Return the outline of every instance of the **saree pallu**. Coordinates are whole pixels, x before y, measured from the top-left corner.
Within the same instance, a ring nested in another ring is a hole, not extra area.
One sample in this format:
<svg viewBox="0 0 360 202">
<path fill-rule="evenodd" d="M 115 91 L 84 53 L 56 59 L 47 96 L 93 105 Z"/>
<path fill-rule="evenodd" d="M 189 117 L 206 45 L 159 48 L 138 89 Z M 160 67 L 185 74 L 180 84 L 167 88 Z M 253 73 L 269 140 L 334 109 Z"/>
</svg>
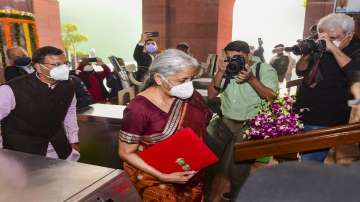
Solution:
<svg viewBox="0 0 360 202">
<path fill-rule="evenodd" d="M 164 140 L 174 134 L 179 129 L 187 127 L 191 128 L 202 138 L 206 131 L 206 128 L 212 115 L 211 111 L 208 108 L 199 94 L 195 92 L 192 98 L 186 101 L 181 100 L 179 99 L 175 101 L 170 111 L 170 114 L 161 133 L 156 133 L 141 137 L 138 135 L 129 133 L 121 130 L 119 137 L 121 141 L 125 141 L 129 143 L 136 143 L 131 141 L 141 138 L 141 142 L 135 142 L 140 145 L 138 150 L 139 152 L 148 147 Z M 124 170 L 128 175 L 142 198 L 146 202 L 158 202 L 162 201 L 169 202 L 199 202 L 203 200 L 203 187 L 204 173 L 201 171 L 199 172 L 185 184 L 165 183 L 160 181 L 156 178 L 138 169 L 127 163 L 124 163 Z"/>
</svg>

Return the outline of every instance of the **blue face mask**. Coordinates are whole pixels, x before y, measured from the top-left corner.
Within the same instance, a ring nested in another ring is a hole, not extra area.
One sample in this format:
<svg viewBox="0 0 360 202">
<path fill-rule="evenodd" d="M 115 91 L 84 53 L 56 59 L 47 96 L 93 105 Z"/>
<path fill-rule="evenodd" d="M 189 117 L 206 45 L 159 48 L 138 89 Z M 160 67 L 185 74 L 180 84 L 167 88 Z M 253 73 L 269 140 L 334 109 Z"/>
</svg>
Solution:
<svg viewBox="0 0 360 202">
<path fill-rule="evenodd" d="M 148 53 L 152 53 L 156 52 L 157 48 L 157 46 L 153 44 L 149 44 L 147 45 L 146 46 L 146 50 Z"/>
<path fill-rule="evenodd" d="M 15 60 L 15 66 L 18 67 L 26 67 L 30 65 L 31 61 L 32 60 L 28 57 L 25 56 L 18 58 Z"/>
</svg>

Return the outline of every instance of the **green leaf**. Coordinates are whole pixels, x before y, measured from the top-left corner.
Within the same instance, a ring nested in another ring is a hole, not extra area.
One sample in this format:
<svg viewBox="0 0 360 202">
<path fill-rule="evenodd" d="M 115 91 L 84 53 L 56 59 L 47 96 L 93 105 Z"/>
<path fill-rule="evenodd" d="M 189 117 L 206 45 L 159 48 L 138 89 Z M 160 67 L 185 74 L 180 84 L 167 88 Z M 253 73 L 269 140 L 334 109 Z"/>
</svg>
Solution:
<svg viewBox="0 0 360 202">
<path fill-rule="evenodd" d="M 62 25 L 62 39 L 65 49 L 71 50 L 72 54 L 74 55 L 76 51 L 77 50 L 74 50 L 77 44 L 88 41 L 88 37 L 85 35 L 78 32 L 78 28 L 76 24 L 72 23 L 67 23 Z"/>
</svg>

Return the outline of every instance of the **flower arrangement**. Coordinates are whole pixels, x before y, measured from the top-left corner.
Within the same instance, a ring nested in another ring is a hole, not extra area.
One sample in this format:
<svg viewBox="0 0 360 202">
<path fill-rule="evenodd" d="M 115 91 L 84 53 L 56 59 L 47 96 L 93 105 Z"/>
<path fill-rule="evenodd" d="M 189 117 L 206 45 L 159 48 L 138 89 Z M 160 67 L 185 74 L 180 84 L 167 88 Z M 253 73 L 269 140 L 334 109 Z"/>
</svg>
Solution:
<svg viewBox="0 0 360 202">
<path fill-rule="evenodd" d="M 23 19 L 26 20 L 34 20 L 34 15 L 32 13 L 28 12 L 20 11 L 12 9 L 0 9 L 0 18 L 4 17 L 7 18 Z"/>
<path fill-rule="evenodd" d="M 276 137 L 281 136 L 285 136 L 292 135 L 298 132 L 303 129 L 303 125 L 299 119 L 301 117 L 292 111 L 292 106 L 295 101 L 293 97 L 282 97 L 284 98 L 279 98 L 271 102 L 267 101 L 261 103 L 259 113 L 253 118 L 248 121 L 248 129 L 246 129 L 244 135 L 244 139 L 250 140 L 257 139 L 264 139 Z"/>
<path fill-rule="evenodd" d="M 26 47 L 27 52 L 31 55 L 33 50 L 38 47 L 38 36 L 36 31 L 36 27 L 34 15 L 32 13 L 28 12 L 11 9 L 0 9 L 0 27 L 1 25 L 0 34 L 0 63 L 5 63 L 5 52 L 4 47 L 8 48 L 16 45 Z"/>
</svg>

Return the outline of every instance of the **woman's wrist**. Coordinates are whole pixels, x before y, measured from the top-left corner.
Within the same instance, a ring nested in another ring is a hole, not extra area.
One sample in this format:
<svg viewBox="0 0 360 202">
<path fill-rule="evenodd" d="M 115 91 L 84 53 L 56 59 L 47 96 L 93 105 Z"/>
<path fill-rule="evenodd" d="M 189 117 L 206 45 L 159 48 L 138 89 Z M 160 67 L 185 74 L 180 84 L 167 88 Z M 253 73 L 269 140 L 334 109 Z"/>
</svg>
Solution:
<svg viewBox="0 0 360 202">
<path fill-rule="evenodd" d="M 159 172 L 158 172 L 154 174 L 154 178 L 155 176 L 158 180 L 163 181 L 164 181 L 164 175 L 166 174 Z"/>
</svg>

